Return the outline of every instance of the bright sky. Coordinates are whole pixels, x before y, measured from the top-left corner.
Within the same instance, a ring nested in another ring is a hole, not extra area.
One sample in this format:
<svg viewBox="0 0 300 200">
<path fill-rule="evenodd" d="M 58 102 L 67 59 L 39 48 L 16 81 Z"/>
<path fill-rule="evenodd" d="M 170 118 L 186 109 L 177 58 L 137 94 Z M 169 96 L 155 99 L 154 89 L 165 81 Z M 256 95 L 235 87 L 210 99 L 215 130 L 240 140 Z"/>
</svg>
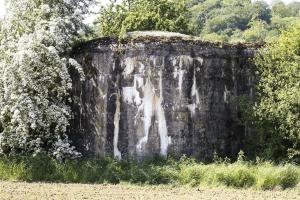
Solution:
<svg viewBox="0 0 300 200">
<path fill-rule="evenodd" d="M 0 18 L 4 18 L 3 17 L 5 14 L 5 10 L 4 1 L 6 0 L 0 0 Z M 102 3 L 100 4 L 105 4 L 109 2 L 109 0 L 98 0 L 98 2 Z M 300 2 L 300 0 L 282 0 L 283 2 L 288 3 L 295 1 L 296 1 Z M 90 19 L 87 19 L 88 23 L 89 22 L 94 20 L 92 19 L 96 17 L 92 16 L 91 15 Z M 264 0 L 267 1 L 269 4 L 273 1 L 271 0 Z"/>
</svg>

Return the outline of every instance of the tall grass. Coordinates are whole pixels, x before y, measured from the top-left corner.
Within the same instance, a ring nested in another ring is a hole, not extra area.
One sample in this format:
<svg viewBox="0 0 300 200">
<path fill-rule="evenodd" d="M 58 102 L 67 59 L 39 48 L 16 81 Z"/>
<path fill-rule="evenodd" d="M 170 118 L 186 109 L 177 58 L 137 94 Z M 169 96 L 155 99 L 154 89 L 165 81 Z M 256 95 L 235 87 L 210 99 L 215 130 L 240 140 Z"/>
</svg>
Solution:
<svg viewBox="0 0 300 200">
<path fill-rule="evenodd" d="M 239 160 L 233 164 L 226 161 L 217 161 L 211 164 L 205 164 L 197 162 L 195 160 L 184 157 L 179 160 L 175 160 L 171 158 L 165 159 L 157 157 L 153 159 L 143 161 L 139 163 L 131 160 L 126 160 L 118 162 L 111 158 L 85 159 L 68 160 L 61 162 L 46 156 L 41 155 L 34 157 L 0 157 L 0 180 L 40 181 L 53 182 L 92 183 L 111 183 L 116 184 L 122 181 L 137 184 L 168 184 L 198 186 L 200 185 L 211 186 L 224 186 L 238 188 L 253 188 L 265 190 L 271 190 L 275 188 L 280 188 L 284 189 L 296 187 L 300 180 L 300 167 L 292 164 L 276 165 L 269 162 L 261 162 L 255 163 Z"/>
</svg>

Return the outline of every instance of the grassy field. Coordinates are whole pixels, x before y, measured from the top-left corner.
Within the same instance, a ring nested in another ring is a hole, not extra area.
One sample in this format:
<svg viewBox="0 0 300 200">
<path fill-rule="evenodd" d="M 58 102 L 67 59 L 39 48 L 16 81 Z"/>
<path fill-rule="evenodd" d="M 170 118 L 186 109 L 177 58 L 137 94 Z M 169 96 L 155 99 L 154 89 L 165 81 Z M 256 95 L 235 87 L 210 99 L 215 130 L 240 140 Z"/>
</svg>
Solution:
<svg viewBox="0 0 300 200">
<path fill-rule="evenodd" d="M 179 199 L 240 199 L 244 200 L 255 199 L 281 199 L 288 200 L 292 199 L 299 200 L 300 194 L 300 169 L 299 165 L 293 164 L 274 164 L 269 162 L 247 161 L 240 159 L 233 163 L 228 162 L 224 160 L 218 160 L 213 163 L 206 164 L 184 157 L 179 160 L 158 158 L 148 160 L 138 163 L 131 160 L 126 160 L 118 162 L 110 158 L 94 159 L 84 159 L 68 160 L 61 162 L 46 156 L 39 156 L 35 157 L 4 157 L 0 158 L 0 200 L 5 199 L 62 199 L 66 200 L 81 199 L 151 199 L 159 200 L 170 199 L 174 200 Z"/>
<path fill-rule="evenodd" d="M 259 162 L 245 161 L 240 159 L 236 162 L 232 163 L 225 161 L 218 161 L 208 164 L 201 163 L 189 158 L 183 158 L 179 160 L 158 158 L 149 160 L 139 163 L 129 160 L 118 162 L 110 158 L 96 159 L 85 159 L 69 160 L 62 162 L 43 156 L 36 157 L 2 157 L 0 160 L 0 180 L 5 181 L 45 182 L 64 183 L 99 184 L 107 183 L 114 184 L 124 182 L 135 185 L 158 185 L 200 187 L 212 187 L 216 188 L 223 187 L 242 189 L 265 190 L 286 190 L 295 188 L 300 185 L 300 169 L 299 165 L 291 164 L 284 164 L 276 165 L 269 162 Z"/>
<path fill-rule="evenodd" d="M 66 200 L 87 199 L 99 199 L 103 200 L 108 199 L 149 199 L 162 200 L 166 199 L 179 200 L 188 199 L 186 200 L 199 199 L 203 200 L 208 199 L 213 199 L 217 200 L 221 199 L 226 200 L 232 200 L 236 199 L 249 200 L 253 199 L 257 200 L 268 199 L 277 200 L 281 199 L 288 200 L 298 200 L 300 196 L 300 191 L 299 187 L 282 191 L 282 190 L 265 191 L 249 189 L 232 189 L 220 187 L 216 188 L 188 187 L 181 186 L 179 187 L 162 185 L 154 186 L 141 186 L 125 184 L 123 183 L 115 185 L 109 184 L 67 184 L 57 183 L 58 184 L 43 183 L 7 182 L 0 182 L 0 200 L 15 199 L 21 200 L 28 199 L 62 199 Z"/>
</svg>

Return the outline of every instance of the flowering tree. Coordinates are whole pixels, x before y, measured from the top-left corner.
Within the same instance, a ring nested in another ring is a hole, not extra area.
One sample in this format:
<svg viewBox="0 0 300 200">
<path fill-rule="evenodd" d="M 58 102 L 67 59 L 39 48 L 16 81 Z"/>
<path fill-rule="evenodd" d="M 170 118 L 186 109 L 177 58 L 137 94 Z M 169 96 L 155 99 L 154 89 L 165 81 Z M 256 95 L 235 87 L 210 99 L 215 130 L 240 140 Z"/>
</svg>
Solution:
<svg viewBox="0 0 300 200">
<path fill-rule="evenodd" d="M 68 157 L 75 157 L 81 155 L 71 145 L 66 133 L 71 115 L 71 111 L 68 105 L 69 97 L 69 91 L 72 86 L 69 71 L 69 67 L 75 67 L 83 79 L 84 77 L 81 67 L 75 60 L 68 58 L 68 54 L 74 41 L 78 38 L 78 31 L 84 27 L 83 20 L 83 15 L 88 12 L 88 6 L 93 0 L 11 0 L 7 2 L 8 12 L 6 17 L 2 24 L 0 35 L 0 148 L 0 154 L 30 153 L 34 155 L 38 153 L 43 152 L 60 159 Z"/>
</svg>

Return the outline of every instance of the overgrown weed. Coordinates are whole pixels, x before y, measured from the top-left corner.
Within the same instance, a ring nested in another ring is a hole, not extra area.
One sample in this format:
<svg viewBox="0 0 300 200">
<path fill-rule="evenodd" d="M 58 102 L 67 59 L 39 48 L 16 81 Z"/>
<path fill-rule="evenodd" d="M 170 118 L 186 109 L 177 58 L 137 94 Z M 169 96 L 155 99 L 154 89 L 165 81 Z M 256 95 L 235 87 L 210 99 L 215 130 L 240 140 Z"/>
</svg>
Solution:
<svg viewBox="0 0 300 200">
<path fill-rule="evenodd" d="M 128 159 L 119 162 L 111 158 L 83 158 L 72 160 L 58 161 L 49 157 L 44 155 L 40 155 L 33 157 L 0 157 L 0 180 L 38 181 L 53 182 L 92 183 L 108 183 L 117 184 L 121 182 L 126 182 L 134 184 L 151 184 L 155 185 L 160 184 L 199 186 L 222 186 L 238 188 L 252 188 L 266 190 L 271 190 L 275 188 L 280 188 L 284 189 L 296 187 L 300 180 L 300 166 L 289 164 L 276 165 L 270 162 L 258 160 L 254 162 L 247 161 L 242 153 L 235 163 L 230 163 L 230 159 L 223 159 L 219 158 L 210 164 L 205 164 L 198 162 L 194 159 L 184 156 L 179 160 L 168 158 L 156 157 L 139 162 Z"/>
</svg>

